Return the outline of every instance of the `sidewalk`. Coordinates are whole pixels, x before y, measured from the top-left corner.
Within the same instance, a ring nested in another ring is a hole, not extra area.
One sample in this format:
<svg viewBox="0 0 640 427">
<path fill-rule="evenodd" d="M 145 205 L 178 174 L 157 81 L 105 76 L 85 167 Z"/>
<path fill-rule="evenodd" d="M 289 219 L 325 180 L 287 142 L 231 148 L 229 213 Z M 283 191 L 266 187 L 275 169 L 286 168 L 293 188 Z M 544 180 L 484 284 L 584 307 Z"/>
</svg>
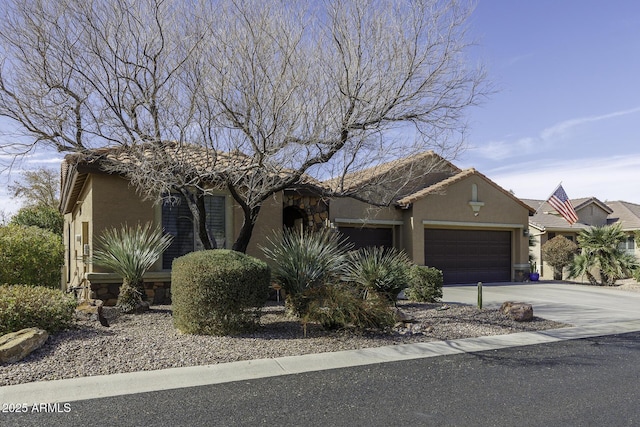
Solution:
<svg viewBox="0 0 640 427">
<path fill-rule="evenodd" d="M 598 336 L 640 331 L 640 293 L 636 293 L 596 287 L 539 282 L 535 284 L 486 284 L 483 288 L 483 299 L 487 308 L 495 307 L 508 300 L 532 303 L 536 316 L 574 325 L 566 328 L 544 331 L 403 345 L 238 362 L 214 365 L 180 368 L 32 383 L 0 387 L 0 403 L 42 403 L 67 402 L 97 398 L 246 380 L 396 361 L 498 349 L 508 347 L 522 346 Z M 477 295 L 476 286 L 445 287 L 443 301 L 475 304 Z"/>
</svg>

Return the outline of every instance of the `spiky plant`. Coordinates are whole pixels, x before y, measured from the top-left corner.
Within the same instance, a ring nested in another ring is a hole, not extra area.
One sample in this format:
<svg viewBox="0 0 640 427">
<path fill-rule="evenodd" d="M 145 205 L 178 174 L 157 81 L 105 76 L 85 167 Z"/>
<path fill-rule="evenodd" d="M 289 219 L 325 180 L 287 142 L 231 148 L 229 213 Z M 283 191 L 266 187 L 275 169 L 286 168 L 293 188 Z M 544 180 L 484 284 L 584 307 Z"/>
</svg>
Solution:
<svg viewBox="0 0 640 427">
<path fill-rule="evenodd" d="M 107 229 L 97 239 L 97 247 L 91 260 L 97 265 L 108 268 L 122 277 L 123 282 L 120 288 L 117 305 L 120 310 L 126 313 L 133 312 L 142 303 L 144 292 L 142 284 L 143 276 L 170 245 L 173 238 L 169 235 L 164 235 L 159 227 L 153 227 L 149 222 L 142 226 L 128 227 L 126 224 L 120 228 Z"/>
<path fill-rule="evenodd" d="M 261 248 L 268 259 L 272 261 L 272 278 L 280 284 L 287 294 L 292 295 L 298 294 L 306 289 L 323 285 L 339 276 L 346 252 L 352 247 L 341 234 L 327 228 L 319 231 L 312 231 L 306 230 L 301 233 L 293 230 L 284 230 L 281 236 L 275 236 L 268 238 L 269 246 Z"/>
<path fill-rule="evenodd" d="M 368 247 L 350 253 L 346 262 L 343 280 L 361 286 L 365 291 L 365 296 L 368 291 L 375 291 L 388 298 L 391 302 L 395 302 L 400 291 L 408 286 L 411 262 L 405 253 L 394 248 Z"/>
</svg>

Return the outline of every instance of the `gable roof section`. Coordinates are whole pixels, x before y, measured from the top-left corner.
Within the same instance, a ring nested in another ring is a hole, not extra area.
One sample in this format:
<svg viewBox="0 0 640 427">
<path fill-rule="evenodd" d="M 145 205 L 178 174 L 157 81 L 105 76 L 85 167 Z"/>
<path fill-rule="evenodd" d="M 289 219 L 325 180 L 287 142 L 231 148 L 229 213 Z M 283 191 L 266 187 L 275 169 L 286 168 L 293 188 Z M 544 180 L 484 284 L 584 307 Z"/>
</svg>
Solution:
<svg viewBox="0 0 640 427">
<path fill-rule="evenodd" d="M 524 202 L 535 208 L 535 213 L 530 219 L 530 225 L 542 231 L 547 229 L 563 231 L 579 231 L 590 227 L 591 225 L 580 222 L 569 224 L 546 200 L 530 199 L 523 199 Z M 593 203 L 609 214 L 613 210 L 603 202 L 594 197 L 571 199 L 571 202 L 577 212 L 587 207 Z"/>
<path fill-rule="evenodd" d="M 442 192 L 448 187 L 469 177 L 474 175 L 480 177 L 496 189 L 504 194 L 528 210 L 530 215 L 534 213 L 535 209 L 500 186 L 478 171 L 474 168 L 470 168 L 468 169 L 462 170 L 458 173 L 446 179 L 440 181 L 421 190 L 402 198 L 397 201 L 398 206 L 406 208 L 416 201 L 431 194 L 436 194 Z"/>
<path fill-rule="evenodd" d="M 592 204 L 596 205 L 609 214 L 612 213 L 612 209 L 605 203 L 594 197 L 587 198 L 571 199 L 573 205 L 576 212 Z"/>
<path fill-rule="evenodd" d="M 607 218 L 607 222 L 611 224 L 614 223 L 621 223 L 623 230 L 630 231 L 640 230 L 640 205 L 623 201 L 615 201 L 613 202 L 607 202 L 608 206 L 611 208 L 612 212 Z"/>
<path fill-rule="evenodd" d="M 377 182 L 382 178 L 388 175 L 395 175 L 400 171 L 412 168 L 425 168 L 427 173 L 444 170 L 454 173 L 460 172 L 460 169 L 431 150 L 415 155 L 390 161 L 368 168 L 362 170 L 349 173 L 342 177 L 325 180 L 324 183 L 331 188 L 336 188 L 340 187 L 346 191 L 364 186 L 373 182 Z"/>
</svg>

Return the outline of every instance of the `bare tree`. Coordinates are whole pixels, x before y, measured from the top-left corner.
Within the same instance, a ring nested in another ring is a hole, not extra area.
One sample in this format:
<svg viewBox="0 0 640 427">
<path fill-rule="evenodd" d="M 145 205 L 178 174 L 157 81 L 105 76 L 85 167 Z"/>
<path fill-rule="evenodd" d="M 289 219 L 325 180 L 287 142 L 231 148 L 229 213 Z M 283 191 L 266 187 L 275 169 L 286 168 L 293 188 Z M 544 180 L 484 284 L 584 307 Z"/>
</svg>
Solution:
<svg viewBox="0 0 640 427">
<path fill-rule="evenodd" d="M 186 195 L 196 220 L 203 218 L 202 197 L 214 190 L 227 189 L 244 212 L 244 224 L 232 248 L 245 252 L 263 202 L 279 191 L 312 179 L 307 174 L 333 179 L 318 189 L 328 194 L 356 196 L 381 206 L 390 204 L 398 191 L 435 164 L 412 168 L 385 177 L 386 188 L 373 178 L 355 192 L 343 177 L 365 169 L 371 173 L 384 162 L 433 149 L 450 158 L 463 146 L 464 112 L 486 94 L 483 69 L 466 66 L 466 23 L 471 10 L 469 4 L 443 0 L 328 0 L 319 4 L 269 0 L 259 3 L 244 0 L 185 2 L 174 0 L 17 1 L 3 3 L 8 19 L 0 25 L 0 39 L 5 57 L 0 78 L 0 114 L 15 120 L 32 140 L 23 146 L 12 144 L 0 147 L 18 156 L 43 143 L 59 150 L 80 152 L 100 161 L 106 169 L 126 175 L 147 197 L 160 198 L 177 191 Z M 205 247 L 215 247 L 205 231 L 199 234 Z"/>
<path fill-rule="evenodd" d="M 54 209 L 58 209 L 59 200 L 58 196 L 59 192 L 59 172 L 45 167 L 41 167 L 35 170 L 26 170 L 21 173 L 21 178 L 14 180 L 13 184 L 8 186 L 8 189 L 14 198 L 18 198 L 24 200 L 27 206 L 46 206 Z"/>
</svg>

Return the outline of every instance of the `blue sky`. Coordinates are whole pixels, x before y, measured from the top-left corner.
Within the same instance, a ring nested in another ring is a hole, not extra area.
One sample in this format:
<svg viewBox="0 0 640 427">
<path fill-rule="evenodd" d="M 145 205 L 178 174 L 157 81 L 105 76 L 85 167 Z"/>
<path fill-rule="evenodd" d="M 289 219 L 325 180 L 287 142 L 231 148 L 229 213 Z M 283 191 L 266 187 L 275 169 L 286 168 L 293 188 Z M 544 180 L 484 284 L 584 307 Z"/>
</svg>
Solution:
<svg viewBox="0 0 640 427">
<path fill-rule="evenodd" d="M 561 181 L 570 198 L 594 196 L 602 200 L 623 200 L 640 203 L 640 34 L 640 2 L 633 0 L 534 0 L 480 0 L 470 22 L 470 34 L 477 42 L 471 55 L 485 63 L 491 80 L 498 90 L 480 106 L 469 111 L 470 129 L 467 136 L 468 150 L 454 162 L 461 167 L 474 167 L 507 190 L 513 190 L 519 198 L 547 198 Z M 58 167 L 61 156 L 56 153 L 38 152 L 14 169 L 14 176 L 21 168 L 33 168 L 45 162 L 47 166 Z M 6 195 L 7 175 L 0 173 L 0 211 L 14 212 L 20 207 Z"/>
<path fill-rule="evenodd" d="M 486 65 L 491 79 L 498 89 L 482 106 L 471 111 L 469 118 L 471 127 L 467 139 L 470 148 L 455 162 L 462 167 L 474 167 L 505 188 L 513 191 L 520 198 L 547 198 L 561 181 L 570 198 L 594 196 L 602 200 L 624 200 L 640 204 L 640 148 L 640 2 L 632 0 L 603 1 L 583 0 L 540 0 L 532 1 L 480 0 L 471 20 L 470 32 L 479 45 L 473 51 Z"/>
</svg>

